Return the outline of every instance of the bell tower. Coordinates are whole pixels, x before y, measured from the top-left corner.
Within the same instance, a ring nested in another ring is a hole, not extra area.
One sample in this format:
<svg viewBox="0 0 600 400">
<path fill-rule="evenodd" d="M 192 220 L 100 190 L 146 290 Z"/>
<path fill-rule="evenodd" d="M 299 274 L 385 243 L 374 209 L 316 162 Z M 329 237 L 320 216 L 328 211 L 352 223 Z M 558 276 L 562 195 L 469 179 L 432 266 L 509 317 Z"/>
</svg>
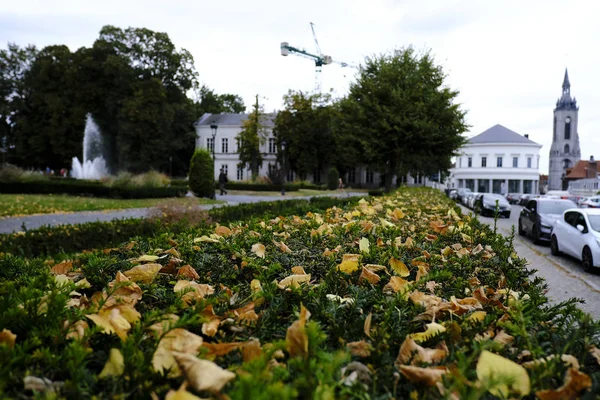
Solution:
<svg viewBox="0 0 600 400">
<path fill-rule="evenodd" d="M 563 177 L 566 175 L 566 169 L 574 166 L 576 162 L 580 160 L 580 149 L 578 131 L 578 112 L 579 108 L 575 98 L 571 98 L 570 89 L 570 83 L 567 70 L 566 68 L 562 88 L 562 96 L 558 99 L 554 110 L 553 129 L 553 139 L 549 157 L 549 167 L 548 190 L 567 190 L 567 184 Z"/>
</svg>

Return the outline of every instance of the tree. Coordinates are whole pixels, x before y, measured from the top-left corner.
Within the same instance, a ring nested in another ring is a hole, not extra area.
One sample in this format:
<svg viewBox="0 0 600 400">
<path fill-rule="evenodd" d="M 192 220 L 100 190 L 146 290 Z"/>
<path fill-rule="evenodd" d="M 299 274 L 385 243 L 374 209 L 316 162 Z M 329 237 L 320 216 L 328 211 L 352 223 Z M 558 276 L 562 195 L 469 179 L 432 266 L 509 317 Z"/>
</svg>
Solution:
<svg viewBox="0 0 600 400">
<path fill-rule="evenodd" d="M 321 170 L 336 163 L 336 149 L 331 130 L 331 124 L 334 112 L 329 95 L 311 94 L 300 92 L 289 91 L 284 98 L 284 109 L 277 114 L 274 125 L 274 133 L 280 145 L 284 140 L 286 144 L 286 164 L 299 175 L 301 179 L 306 179 L 307 175 L 316 169 Z"/>
<path fill-rule="evenodd" d="M 337 135 L 360 145 L 361 161 L 367 163 L 385 176 L 385 190 L 390 191 L 393 175 L 407 172 L 428 174 L 447 169 L 450 165 L 450 159 L 466 141 L 462 134 L 466 130 L 465 113 L 455 101 L 459 92 L 444 85 L 445 76 L 441 67 L 435 64 L 430 52 L 418 54 L 410 47 L 395 52 L 366 59 L 365 65 L 360 67 L 357 82 L 351 85 L 349 95 L 340 102 L 339 116 L 336 125 Z"/>
<path fill-rule="evenodd" d="M 196 92 L 196 100 L 195 104 L 197 115 L 202 115 L 205 113 L 217 114 L 224 113 L 235 113 L 237 114 L 244 113 L 246 109 L 243 100 L 239 95 L 227 94 L 217 94 L 205 85 L 204 85 Z"/>
<path fill-rule="evenodd" d="M 214 166 L 212 158 L 209 152 L 204 149 L 199 149 L 194 152 L 190 162 L 189 175 L 189 186 L 191 191 L 198 197 L 215 198 Z"/>
<path fill-rule="evenodd" d="M 260 150 L 260 146 L 265 144 L 268 134 L 266 124 L 268 116 L 264 113 L 263 108 L 259 103 L 258 98 L 256 94 L 256 101 L 253 106 L 253 110 L 246 120 L 243 121 L 242 130 L 236 138 L 240 143 L 239 152 L 240 166 L 245 168 L 249 166 L 252 174 L 252 179 L 256 180 L 259 170 L 263 162 L 263 156 Z"/>
</svg>

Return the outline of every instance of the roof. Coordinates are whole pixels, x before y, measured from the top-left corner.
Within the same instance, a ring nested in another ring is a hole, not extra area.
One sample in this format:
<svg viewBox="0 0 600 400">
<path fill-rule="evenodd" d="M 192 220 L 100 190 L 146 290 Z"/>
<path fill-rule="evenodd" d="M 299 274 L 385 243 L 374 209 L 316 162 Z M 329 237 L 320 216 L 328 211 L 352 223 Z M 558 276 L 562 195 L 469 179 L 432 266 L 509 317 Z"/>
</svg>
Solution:
<svg viewBox="0 0 600 400">
<path fill-rule="evenodd" d="M 568 169 L 566 177 L 568 179 L 581 179 L 588 178 L 587 172 L 589 165 L 589 160 L 578 160 L 574 166 Z"/>
<path fill-rule="evenodd" d="M 540 145 L 526 137 L 499 124 L 497 124 L 480 134 L 469 139 L 470 144 L 502 143 L 513 144 L 529 144 Z"/>
<path fill-rule="evenodd" d="M 209 126 L 214 123 L 217 125 L 238 126 L 242 126 L 242 122 L 248 118 L 249 114 L 243 114 L 227 113 L 217 114 L 205 113 L 199 120 L 194 123 L 194 125 L 199 126 Z M 263 114 L 265 117 L 264 125 L 274 125 L 275 114 Z"/>
</svg>

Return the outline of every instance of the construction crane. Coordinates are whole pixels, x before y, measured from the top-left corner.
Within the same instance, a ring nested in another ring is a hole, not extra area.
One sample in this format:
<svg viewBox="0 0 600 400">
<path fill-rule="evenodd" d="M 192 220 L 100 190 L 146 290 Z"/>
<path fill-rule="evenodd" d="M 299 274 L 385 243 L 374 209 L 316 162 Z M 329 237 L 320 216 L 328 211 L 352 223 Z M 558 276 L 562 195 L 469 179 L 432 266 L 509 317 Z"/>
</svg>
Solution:
<svg viewBox="0 0 600 400">
<path fill-rule="evenodd" d="M 303 49 L 292 46 L 290 46 L 288 42 L 281 42 L 280 48 L 281 48 L 281 56 L 288 56 L 289 54 L 293 54 L 313 60 L 315 63 L 315 93 L 321 93 L 321 78 L 322 66 L 334 63 L 338 64 L 342 67 L 350 67 L 354 68 L 354 66 L 345 62 L 334 61 L 331 56 L 325 55 L 322 52 L 315 33 L 314 24 L 310 22 L 312 32 L 316 47 L 317 54 L 313 54 Z"/>
</svg>

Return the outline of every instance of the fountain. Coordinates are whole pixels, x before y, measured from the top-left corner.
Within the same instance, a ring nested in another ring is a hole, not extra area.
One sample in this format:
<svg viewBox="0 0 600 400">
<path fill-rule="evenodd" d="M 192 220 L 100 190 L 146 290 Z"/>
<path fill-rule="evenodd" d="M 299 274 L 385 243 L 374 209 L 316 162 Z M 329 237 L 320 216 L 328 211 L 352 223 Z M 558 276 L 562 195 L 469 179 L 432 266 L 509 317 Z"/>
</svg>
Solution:
<svg viewBox="0 0 600 400">
<path fill-rule="evenodd" d="M 103 144 L 101 134 L 98 126 L 94 121 L 91 114 L 87 113 L 83 144 L 83 163 L 77 157 L 73 157 L 72 164 L 71 176 L 77 179 L 100 179 L 108 175 L 105 158 L 102 155 Z"/>
</svg>

